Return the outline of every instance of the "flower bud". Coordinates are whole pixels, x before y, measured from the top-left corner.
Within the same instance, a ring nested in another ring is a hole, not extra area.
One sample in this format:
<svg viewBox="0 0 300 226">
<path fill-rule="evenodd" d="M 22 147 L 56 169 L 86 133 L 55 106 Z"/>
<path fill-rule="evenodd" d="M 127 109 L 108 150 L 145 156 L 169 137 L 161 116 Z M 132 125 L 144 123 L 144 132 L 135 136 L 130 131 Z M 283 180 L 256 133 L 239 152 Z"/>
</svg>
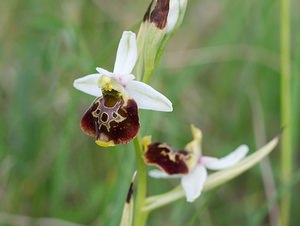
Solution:
<svg viewBox="0 0 300 226">
<path fill-rule="evenodd" d="M 148 21 L 156 26 L 158 29 L 165 30 L 166 34 L 172 32 L 179 22 L 180 24 L 184 15 L 187 3 L 187 0 L 157 0 L 154 9 L 152 9 L 153 3 L 154 1 L 152 0 L 144 16 L 143 22 L 144 20 L 144 22 Z"/>
<path fill-rule="evenodd" d="M 136 66 L 137 76 L 138 79 L 142 79 L 142 75 L 145 82 L 149 82 L 154 70 L 157 66 L 160 57 L 171 35 L 174 33 L 181 23 L 184 16 L 187 4 L 187 0 L 152 0 L 148 7 L 146 12 L 143 18 L 143 21 L 140 27 L 137 40 L 139 53 L 138 55 L 139 57 L 138 62 Z"/>
</svg>

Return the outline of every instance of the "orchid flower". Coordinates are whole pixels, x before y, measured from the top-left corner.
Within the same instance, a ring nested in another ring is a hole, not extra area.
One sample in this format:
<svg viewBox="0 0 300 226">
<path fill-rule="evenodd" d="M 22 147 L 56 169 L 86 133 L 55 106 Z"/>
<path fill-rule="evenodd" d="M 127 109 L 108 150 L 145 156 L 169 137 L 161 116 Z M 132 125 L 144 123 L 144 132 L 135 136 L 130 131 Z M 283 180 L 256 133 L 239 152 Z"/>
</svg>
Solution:
<svg viewBox="0 0 300 226">
<path fill-rule="evenodd" d="M 187 144 L 184 150 L 177 150 L 164 143 L 151 143 L 151 137 L 144 137 L 142 142 L 144 151 L 144 160 L 146 164 L 159 167 L 162 170 L 151 170 L 149 173 L 150 176 L 156 178 L 181 178 L 181 184 L 188 202 L 192 202 L 200 196 L 207 177 L 207 170 L 221 170 L 232 166 L 237 163 L 245 157 L 248 151 L 248 145 L 240 145 L 238 148 L 228 155 L 220 159 L 212 157 L 202 156 L 201 149 L 202 134 L 200 130 L 193 126 L 192 127 L 193 141 Z"/>
<path fill-rule="evenodd" d="M 98 145 L 103 146 L 113 146 L 116 144 L 125 144 L 132 140 L 136 135 L 139 129 L 138 109 L 144 109 L 169 112 L 172 111 L 172 103 L 163 95 L 148 85 L 142 82 L 134 80 L 135 76 L 131 73 L 135 65 L 137 58 L 137 50 L 136 37 L 135 33 L 128 31 L 124 31 L 118 46 L 117 54 L 113 72 L 108 71 L 102 68 L 98 67 L 96 69 L 98 73 L 92 74 L 76 79 L 73 84 L 76 89 L 91 95 L 97 97 L 81 119 L 81 128 L 87 135 L 94 136 Z"/>
</svg>

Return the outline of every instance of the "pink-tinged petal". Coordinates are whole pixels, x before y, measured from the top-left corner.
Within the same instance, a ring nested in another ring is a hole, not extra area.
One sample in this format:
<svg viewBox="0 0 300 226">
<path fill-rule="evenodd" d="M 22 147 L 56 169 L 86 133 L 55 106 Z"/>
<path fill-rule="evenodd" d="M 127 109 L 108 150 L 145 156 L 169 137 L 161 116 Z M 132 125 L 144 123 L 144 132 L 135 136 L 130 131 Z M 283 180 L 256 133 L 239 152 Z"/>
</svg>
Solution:
<svg viewBox="0 0 300 226">
<path fill-rule="evenodd" d="M 201 162 L 207 169 L 214 170 L 221 170 L 232 166 L 237 163 L 244 158 L 247 154 L 249 150 L 248 146 L 246 145 L 240 145 L 239 147 L 228 155 L 224 157 L 219 159 L 217 158 L 207 157 L 203 157 L 201 158 Z"/>
<path fill-rule="evenodd" d="M 121 96 L 115 95 L 112 93 L 106 93 L 101 97 L 96 99 L 89 108 L 84 115 L 81 120 L 81 128 L 87 135 L 94 136 L 98 145 L 103 146 L 113 146 L 117 144 L 125 144 L 131 141 L 136 135 L 139 129 L 139 121 L 137 107 L 136 102 L 132 99 L 126 99 Z"/>
<path fill-rule="evenodd" d="M 149 172 L 149 176 L 153 177 L 154 178 L 160 178 L 164 179 L 171 178 L 180 178 L 183 176 L 180 174 L 171 174 L 173 175 L 168 174 L 165 172 L 161 170 L 150 170 Z"/>
<path fill-rule="evenodd" d="M 158 111 L 169 112 L 173 110 L 172 104 L 170 100 L 162 94 L 154 89 L 150 86 L 142 82 L 136 81 L 133 81 L 129 82 L 126 88 L 127 93 L 133 98 L 134 98 L 137 103 L 139 109 L 143 109 L 152 110 Z"/>
<path fill-rule="evenodd" d="M 93 96 L 98 97 L 102 96 L 102 94 L 101 90 L 98 86 L 98 82 L 99 78 L 103 75 L 97 74 L 91 74 L 77 79 L 73 82 L 73 86 L 77 89 L 88 94 Z"/>
<path fill-rule="evenodd" d="M 186 198 L 186 199 L 188 202 L 192 202 L 197 198 L 200 196 L 202 190 L 206 180 L 207 176 L 207 171 L 205 167 L 201 165 L 197 165 L 189 174 L 183 176 L 181 180 L 181 184 L 183 188 Z"/>
<path fill-rule="evenodd" d="M 190 171 L 189 170 L 187 163 L 188 161 L 191 157 L 188 152 L 184 151 L 179 151 L 174 149 L 166 144 L 162 143 L 151 143 L 145 147 L 144 154 L 144 160 L 146 164 L 158 167 L 164 171 L 168 174 L 186 174 Z"/>
<path fill-rule="evenodd" d="M 126 74 L 122 75 L 114 75 L 114 77 L 119 84 L 122 85 L 123 88 L 126 88 L 128 83 L 134 79 L 135 79 L 135 76 L 131 74 Z"/>
<path fill-rule="evenodd" d="M 119 75 L 127 74 L 131 74 L 132 71 L 135 65 L 137 58 L 137 50 L 136 37 L 135 33 L 134 33 L 130 31 L 124 31 L 118 46 L 117 54 L 113 72 L 115 74 L 121 74 Z"/>
</svg>

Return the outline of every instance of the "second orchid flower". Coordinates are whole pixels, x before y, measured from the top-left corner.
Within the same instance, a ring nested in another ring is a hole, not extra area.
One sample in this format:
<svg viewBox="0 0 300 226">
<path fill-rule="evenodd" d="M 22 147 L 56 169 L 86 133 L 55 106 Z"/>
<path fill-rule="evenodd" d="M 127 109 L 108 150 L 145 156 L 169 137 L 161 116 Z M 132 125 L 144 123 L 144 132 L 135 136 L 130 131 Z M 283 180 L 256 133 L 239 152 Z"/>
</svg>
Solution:
<svg viewBox="0 0 300 226">
<path fill-rule="evenodd" d="M 146 164 L 159 167 L 162 170 L 154 170 L 150 171 L 150 176 L 157 178 L 181 178 L 181 184 L 186 196 L 187 202 L 192 202 L 200 196 L 207 177 L 207 170 L 220 170 L 228 168 L 234 165 L 244 158 L 248 152 L 248 145 L 240 145 L 238 148 L 228 155 L 220 159 L 212 157 L 204 156 L 203 157 L 201 148 L 202 134 L 198 128 L 192 126 L 193 141 L 187 144 L 184 150 L 177 150 L 164 143 L 152 143 L 150 137 L 144 137 L 142 142 L 144 151 L 144 159 Z"/>
</svg>

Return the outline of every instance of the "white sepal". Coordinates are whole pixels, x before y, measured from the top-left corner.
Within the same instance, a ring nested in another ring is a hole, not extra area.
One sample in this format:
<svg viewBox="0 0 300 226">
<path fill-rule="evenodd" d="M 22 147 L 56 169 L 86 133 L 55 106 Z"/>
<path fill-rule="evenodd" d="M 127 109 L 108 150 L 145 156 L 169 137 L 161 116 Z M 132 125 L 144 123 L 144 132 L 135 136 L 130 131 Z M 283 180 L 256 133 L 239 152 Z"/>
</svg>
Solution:
<svg viewBox="0 0 300 226">
<path fill-rule="evenodd" d="M 246 145 L 240 145 L 239 147 L 228 155 L 222 158 L 218 159 L 219 158 L 206 157 L 202 157 L 201 160 L 202 164 L 205 165 L 206 168 L 212 170 L 219 170 L 224 169 L 230 167 L 234 165 L 243 159 L 247 154 L 249 150 L 248 146 Z"/>
<path fill-rule="evenodd" d="M 134 33 L 130 31 L 124 31 L 120 40 L 117 52 L 116 59 L 113 72 L 115 74 L 130 74 L 132 71 L 135 65 L 137 58 L 137 50 L 136 37 L 135 33 Z"/>
<path fill-rule="evenodd" d="M 172 31 L 177 23 L 179 16 L 180 8 L 180 4 L 179 0 L 171 0 L 169 3 L 169 10 L 167 19 L 166 32 L 168 33 Z"/>
<path fill-rule="evenodd" d="M 73 86 L 77 89 L 88 94 L 93 96 L 98 97 L 102 96 L 102 94 L 101 90 L 98 86 L 98 81 L 102 75 L 98 74 L 91 74 L 77 79 L 73 82 Z"/>
<path fill-rule="evenodd" d="M 207 171 L 205 167 L 201 165 L 197 165 L 189 174 L 182 176 L 181 183 L 182 186 L 187 200 L 188 202 L 192 202 L 200 196 L 202 190 L 207 177 Z"/>
<path fill-rule="evenodd" d="M 169 112 L 173 110 L 172 104 L 171 101 L 162 94 L 154 89 L 150 86 L 144 83 L 137 81 L 132 81 L 127 84 L 126 90 L 131 97 L 135 100 L 138 106 L 138 108 L 143 109 L 161 111 L 165 112 Z"/>
</svg>

